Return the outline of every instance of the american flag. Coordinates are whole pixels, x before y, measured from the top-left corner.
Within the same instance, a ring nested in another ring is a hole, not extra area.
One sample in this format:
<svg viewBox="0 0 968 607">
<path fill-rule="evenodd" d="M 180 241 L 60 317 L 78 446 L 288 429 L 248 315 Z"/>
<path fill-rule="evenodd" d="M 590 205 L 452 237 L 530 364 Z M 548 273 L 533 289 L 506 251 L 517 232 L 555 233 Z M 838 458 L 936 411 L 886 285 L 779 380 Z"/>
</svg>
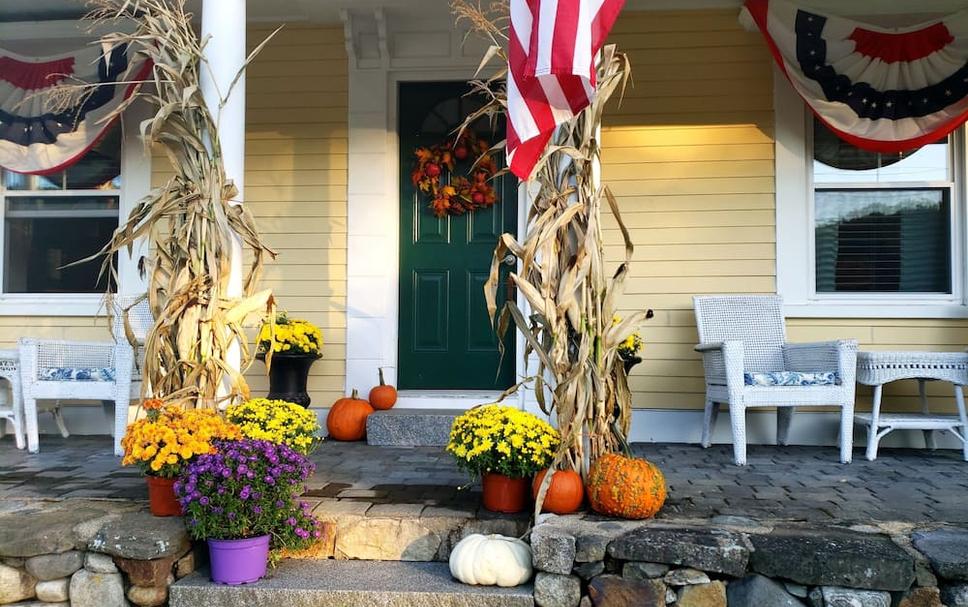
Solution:
<svg viewBox="0 0 968 607">
<path fill-rule="evenodd" d="M 594 97 L 596 89 L 596 71 L 595 58 L 624 4 L 624 0 L 510 0 L 511 29 L 508 57 L 509 68 L 508 87 L 508 122 L 507 145 L 509 164 L 512 172 L 521 179 L 528 179 L 556 126 L 570 120 L 588 106 Z"/>
</svg>

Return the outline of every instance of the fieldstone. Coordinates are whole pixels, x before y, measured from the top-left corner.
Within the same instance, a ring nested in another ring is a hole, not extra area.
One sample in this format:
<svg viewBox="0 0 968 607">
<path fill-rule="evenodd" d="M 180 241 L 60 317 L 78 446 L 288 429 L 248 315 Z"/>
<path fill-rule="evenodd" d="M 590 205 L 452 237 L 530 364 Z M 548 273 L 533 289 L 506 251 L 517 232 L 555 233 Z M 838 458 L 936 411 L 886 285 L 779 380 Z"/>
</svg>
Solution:
<svg viewBox="0 0 968 607">
<path fill-rule="evenodd" d="M 812 586 L 838 586 L 865 589 L 900 591 L 908 590 L 915 578 L 914 562 L 911 556 L 898 545 L 885 536 L 844 530 L 800 528 L 777 530 L 769 534 L 751 536 L 754 549 L 750 562 L 752 570 L 765 576 L 785 579 Z"/>
<path fill-rule="evenodd" d="M 24 570 L 4 565 L 0 565 L 0 605 L 29 599 L 34 597 L 37 580 Z"/>
<path fill-rule="evenodd" d="M 788 593 L 781 584 L 764 576 L 754 574 L 732 582 L 726 588 L 727 599 L 729 607 L 803 607 L 803 603 Z"/>
<path fill-rule="evenodd" d="M 667 588 L 666 593 L 666 604 L 671 604 L 677 602 L 678 596 L 674 590 L 670 588 Z"/>
<path fill-rule="evenodd" d="M 36 597 L 41 601 L 46 602 L 61 602 L 69 600 L 69 590 L 70 578 L 65 577 L 60 579 L 41 581 L 37 583 L 35 590 Z"/>
<path fill-rule="evenodd" d="M 915 586 L 938 587 L 938 579 L 934 573 L 928 558 L 914 547 L 911 537 L 903 533 L 892 535 L 892 540 L 904 549 L 914 559 L 915 573 Z"/>
<path fill-rule="evenodd" d="M 26 559 L 14 557 L 4 558 L 0 559 L 0 563 L 4 564 L 11 567 L 18 568 L 23 568 L 25 564 Z"/>
<path fill-rule="evenodd" d="M 679 591 L 677 603 L 679 607 L 726 607 L 727 603 L 726 590 L 726 585 L 721 581 L 713 581 L 715 582 L 685 586 Z"/>
<path fill-rule="evenodd" d="M 86 552 L 84 562 L 84 568 L 94 573 L 116 573 L 118 570 L 113 560 L 109 555 L 91 552 Z"/>
<path fill-rule="evenodd" d="M 85 569 L 81 569 L 72 576 L 70 583 L 69 591 L 72 607 L 127 607 L 126 602 L 122 577 L 121 573 L 103 574 L 90 572 Z"/>
<path fill-rule="evenodd" d="M 653 579 L 645 580 L 635 580 L 625 579 L 617 575 L 605 574 L 592 579 L 588 586 L 588 594 L 594 607 L 663 607 L 666 603 L 666 586 L 662 581 Z"/>
<path fill-rule="evenodd" d="M 787 591 L 794 596 L 801 598 L 805 598 L 808 596 L 809 590 L 806 586 L 790 582 L 784 582 L 784 586 Z"/>
<path fill-rule="evenodd" d="M 148 512 L 128 512 L 104 525 L 95 535 L 89 545 L 90 550 L 128 559 L 149 560 L 170 557 L 179 558 L 191 548 L 191 542 L 180 517 L 153 517 Z"/>
<path fill-rule="evenodd" d="M 702 584 L 708 584 L 710 580 L 709 576 L 704 572 L 689 568 L 682 568 L 670 571 L 664 577 L 664 582 L 670 586 L 682 586 Z"/>
<path fill-rule="evenodd" d="M 587 596 L 583 596 L 580 602 L 579 603 L 579 607 L 593 607 L 591 601 L 591 599 Z"/>
<path fill-rule="evenodd" d="M 566 575 L 571 573 L 575 562 L 576 548 L 576 540 L 574 536 L 560 529 L 546 525 L 542 525 L 535 528 L 531 535 L 532 560 L 535 570 Z"/>
<path fill-rule="evenodd" d="M 335 557 L 343 559 L 420 561 L 434 561 L 443 542 L 450 532 L 450 527 L 444 527 L 444 522 L 453 520 L 445 517 L 417 519 L 369 518 L 356 515 L 342 515 L 335 519 L 336 530 L 334 549 Z M 453 525 L 459 526 L 459 522 L 455 520 Z"/>
<path fill-rule="evenodd" d="M 828 586 L 823 586 L 821 592 L 824 607 L 891 607 L 891 596 L 888 592 Z"/>
<path fill-rule="evenodd" d="M 667 529 L 642 527 L 624 535 L 608 545 L 608 555 L 623 560 L 656 562 L 679 565 L 739 577 L 745 573 L 750 556 L 750 549 L 740 534 L 712 529 Z"/>
<path fill-rule="evenodd" d="M 578 607 L 581 597 L 581 584 L 579 578 L 575 576 L 550 573 L 539 571 L 536 575 L 534 582 L 534 602 L 539 607 Z"/>
<path fill-rule="evenodd" d="M 134 585 L 127 590 L 127 597 L 131 602 L 140 607 L 157 607 L 164 604 L 167 600 L 168 596 L 168 586 L 162 586 L 150 587 Z"/>
<path fill-rule="evenodd" d="M 808 596 L 808 600 L 811 607 L 824 607 L 824 600 L 822 591 L 822 587 L 815 587 L 809 591 Z"/>
<path fill-rule="evenodd" d="M 631 561 L 624 564 L 622 571 L 623 577 L 640 580 L 659 578 L 664 576 L 670 569 L 668 565 L 659 563 L 639 562 Z"/>
<path fill-rule="evenodd" d="M 36 556 L 26 560 L 25 566 L 28 572 L 39 580 L 53 580 L 68 577 L 83 566 L 84 556 L 81 552 L 72 550 L 66 552 Z"/>
<path fill-rule="evenodd" d="M 151 587 L 163 585 L 173 569 L 175 557 L 171 556 L 165 558 L 149 560 L 137 560 L 122 558 L 115 558 L 116 566 L 127 575 L 130 583 L 139 586 Z"/>
<path fill-rule="evenodd" d="M 933 531 L 917 532 L 912 535 L 912 540 L 915 547 L 927 557 L 932 567 L 939 577 L 952 581 L 968 581 L 968 530 L 954 529 L 940 529 Z"/>
<path fill-rule="evenodd" d="M 576 538 L 576 554 L 575 561 L 580 562 L 591 562 L 605 559 L 607 547 L 615 539 L 632 530 L 639 528 L 643 523 L 636 521 L 624 521 L 609 520 L 605 521 L 582 521 L 575 526 L 574 534 Z"/>
<path fill-rule="evenodd" d="M 176 579 L 180 579 L 195 571 L 198 565 L 199 557 L 198 559 L 197 549 L 193 549 L 175 563 L 175 572 L 174 572 Z"/>
<path fill-rule="evenodd" d="M 26 513 L 12 513 L 0 516 L 0 553 L 8 557 L 31 557 L 46 554 L 61 553 L 75 548 L 76 540 L 73 530 L 75 526 L 90 520 L 103 517 L 104 512 L 88 508 L 79 507 L 68 509 L 53 508 L 49 509 L 40 509 Z"/>
<path fill-rule="evenodd" d="M 944 607 L 941 599 L 940 590 L 935 587 L 920 587 L 912 590 L 905 595 L 898 604 L 897 607 Z"/>
<path fill-rule="evenodd" d="M 603 573 L 605 569 L 605 564 L 601 561 L 595 561 L 597 562 L 585 563 L 576 565 L 573 570 L 574 574 L 587 581 L 594 577 Z"/>
<path fill-rule="evenodd" d="M 943 604 L 949 607 L 968 607 L 968 584 L 953 585 L 941 587 L 941 597 Z"/>
</svg>

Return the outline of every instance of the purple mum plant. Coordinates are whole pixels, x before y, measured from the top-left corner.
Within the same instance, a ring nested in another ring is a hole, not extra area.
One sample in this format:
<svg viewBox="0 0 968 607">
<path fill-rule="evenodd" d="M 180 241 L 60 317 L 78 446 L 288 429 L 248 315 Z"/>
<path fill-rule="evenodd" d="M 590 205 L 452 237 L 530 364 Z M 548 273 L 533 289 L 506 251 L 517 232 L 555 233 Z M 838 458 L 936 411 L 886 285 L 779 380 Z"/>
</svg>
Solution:
<svg viewBox="0 0 968 607">
<path fill-rule="evenodd" d="M 270 534 L 272 549 L 299 549 L 309 545 L 320 536 L 319 522 L 311 516 L 309 505 L 297 499 L 304 489 L 304 483 L 316 468 L 307 458 L 286 445 L 261 440 L 246 439 L 235 441 L 215 441 L 215 453 L 200 455 L 186 467 L 174 487 L 185 514 L 185 521 L 190 535 L 195 539 L 242 539 Z"/>
</svg>

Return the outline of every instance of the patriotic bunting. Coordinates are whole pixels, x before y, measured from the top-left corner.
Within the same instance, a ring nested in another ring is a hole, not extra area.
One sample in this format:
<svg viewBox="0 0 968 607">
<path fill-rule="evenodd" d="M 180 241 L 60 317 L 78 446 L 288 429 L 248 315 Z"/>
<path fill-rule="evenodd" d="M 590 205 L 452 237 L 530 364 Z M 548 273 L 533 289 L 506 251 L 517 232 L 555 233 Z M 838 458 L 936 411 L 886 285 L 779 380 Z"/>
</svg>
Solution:
<svg viewBox="0 0 968 607">
<path fill-rule="evenodd" d="M 508 54 L 509 74 L 507 87 L 508 105 L 507 152 L 511 171 L 521 179 L 528 179 L 556 126 L 570 120 L 588 106 L 595 94 L 596 65 L 595 58 L 623 6 L 624 0 L 510 0 L 511 29 Z"/>
<path fill-rule="evenodd" d="M 57 172 L 76 162 L 93 146 L 114 122 L 103 120 L 137 89 L 137 82 L 147 76 L 151 66 L 139 57 L 129 57 L 125 45 L 110 49 L 94 46 L 59 56 L 40 59 L 23 57 L 0 48 L 0 167 L 19 173 L 46 174 Z M 69 108 L 53 111 L 46 93 L 60 84 L 80 82 L 101 84 Z"/>
<path fill-rule="evenodd" d="M 886 29 L 801 9 L 784 0 L 746 0 L 745 7 L 766 39 L 778 65 L 798 93 L 823 123 L 847 142 L 867 150 L 887 153 L 911 150 L 942 138 L 968 119 L 968 10 L 944 18 L 907 28 Z"/>
</svg>

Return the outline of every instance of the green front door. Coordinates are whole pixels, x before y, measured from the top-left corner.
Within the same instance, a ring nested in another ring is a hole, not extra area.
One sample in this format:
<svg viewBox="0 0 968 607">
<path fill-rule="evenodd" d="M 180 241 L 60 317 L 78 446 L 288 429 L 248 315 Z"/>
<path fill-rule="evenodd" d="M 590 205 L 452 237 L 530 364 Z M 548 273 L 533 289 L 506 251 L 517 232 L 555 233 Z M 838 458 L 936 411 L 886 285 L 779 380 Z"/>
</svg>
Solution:
<svg viewBox="0 0 968 607">
<path fill-rule="evenodd" d="M 415 162 L 414 151 L 419 147 L 442 143 L 454 137 L 453 131 L 480 102 L 464 95 L 470 89 L 464 82 L 420 82 L 399 84 L 400 199 L 401 209 L 400 238 L 398 384 L 401 389 L 454 390 L 503 390 L 514 383 L 514 351 L 513 330 L 507 333 L 503 362 L 488 317 L 483 292 L 497 238 L 504 232 L 517 232 L 517 182 L 510 174 L 494 179 L 497 203 L 469 214 L 437 218 L 428 206 L 430 197 L 413 186 L 409 177 Z M 481 138 L 493 143 L 504 139 L 503 129 L 493 133 L 485 120 L 476 131 Z M 499 302 L 504 302 L 506 273 L 511 268 L 503 265 Z M 454 168 L 457 174 L 466 174 L 472 158 Z M 444 173 L 441 181 L 446 184 L 450 176 Z"/>
</svg>

